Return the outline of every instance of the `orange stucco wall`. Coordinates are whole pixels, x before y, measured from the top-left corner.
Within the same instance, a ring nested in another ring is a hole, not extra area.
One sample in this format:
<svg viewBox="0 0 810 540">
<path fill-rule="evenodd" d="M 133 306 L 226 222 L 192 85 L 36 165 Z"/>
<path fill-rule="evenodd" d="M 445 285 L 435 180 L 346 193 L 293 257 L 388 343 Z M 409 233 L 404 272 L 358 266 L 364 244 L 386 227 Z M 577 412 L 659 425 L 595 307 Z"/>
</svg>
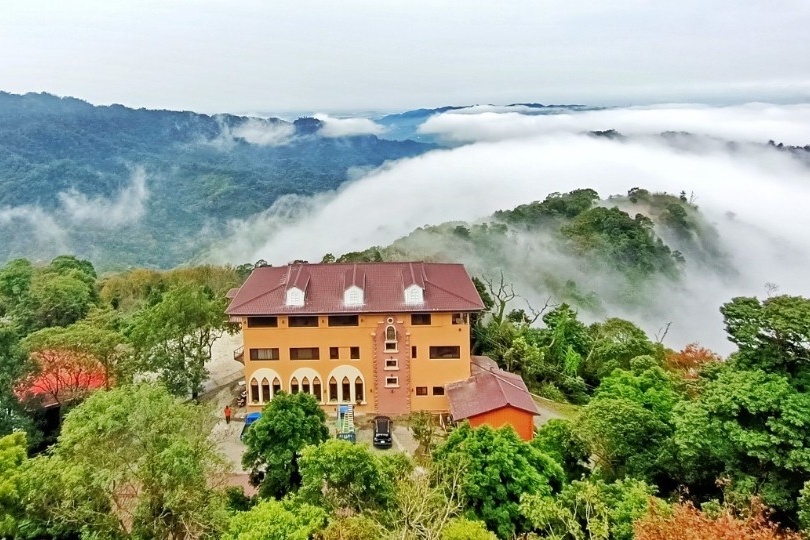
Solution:
<svg viewBox="0 0 810 540">
<path fill-rule="evenodd" d="M 411 313 L 385 313 L 381 314 L 359 314 L 359 326 L 329 327 L 327 314 L 318 317 L 319 327 L 289 328 L 287 316 L 278 316 L 278 328 L 248 328 L 246 318 L 242 319 L 244 347 L 245 379 L 249 391 L 248 411 L 259 411 L 265 402 L 254 403 L 250 394 L 251 380 L 255 377 L 260 385 L 263 377 L 279 377 L 282 390 L 289 392 L 291 379 L 297 371 L 300 386 L 302 369 L 305 367 L 312 385 L 312 374 L 317 374 L 321 383 L 321 402 L 328 412 L 339 403 L 329 401 L 329 379 L 334 373 L 340 391 L 343 376 L 349 376 L 352 396 L 342 402 L 357 404 L 353 394 L 355 377 L 359 376 L 364 384 L 364 398 L 357 406 L 357 413 L 402 414 L 417 410 L 448 411 L 447 395 L 434 395 L 433 387 L 444 387 L 447 383 L 467 379 L 470 375 L 470 324 L 453 324 L 452 313 L 431 313 L 431 325 L 411 325 Z M 429 346 L 459 346 L 460 359 L 429 359 Z M 290 347 L 318 347 L 320 359 L 316 360 L 290 360 Z M 250 360 L 250 348 L 279 348 L 279 360 Z M 385 332 L 390 320 L 396 329 L 397 342 L 396 351 L 385 351 Z M 350 347 L 360 347 L 360 359 L 350 359 Z M 330 347 L 338 347 L 340 359 L 330 359 Z M 427 387 L 428 396 L 416 396 L 416 387 Z M 398 385 L 386 384 L 386 377 L 398 377 Z M 396 367 L 386 366 L 386 360 L 396 360 Z M 416 358 L 412 358 L 413 347 L 416 347 Z"/>
<path fill-rule="evenodd" d="M 511 425 L 522 439 L 528 441 L 533 438 L 534 428 L 534 416 L 525 411 L 506 406 L 468 419 L 472 427 L 478 427 L 485 424 L 495 428 L 499 428 L 505 425 Z"/>
</svg>

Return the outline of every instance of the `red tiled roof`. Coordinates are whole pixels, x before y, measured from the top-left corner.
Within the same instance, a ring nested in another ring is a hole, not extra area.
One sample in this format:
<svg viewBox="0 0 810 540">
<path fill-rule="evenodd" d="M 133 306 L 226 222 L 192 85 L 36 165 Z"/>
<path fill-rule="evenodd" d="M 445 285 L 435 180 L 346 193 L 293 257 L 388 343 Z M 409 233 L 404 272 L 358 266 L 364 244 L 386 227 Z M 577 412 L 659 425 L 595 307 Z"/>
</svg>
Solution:
<svg viewBox="0 0 810 540">
<path fill-rule="evenodd" d="M 450 410 L 455 420 L 461 420 L 469 418 L 508 406 L 534 414 L 540 414 L 524 382 L 520 376 L 498 369 L 483 370 L 464 381 L 457 382 L 447 385 L 447 393 L 450 404 Z"/>
<path fill-rule="evenodd" d="M 422 263 L 390 263 L 322 264 L 298 264 L 281 267 L 262 267 L 254 270 L 232 300 L 226 312 L 232 316 L 295 314 L 356 313 L 469 311 L 481 311 L 484 306 L 473 283 L 461 264 Z M 354 284 L 364 289 L 364 305 L 344 306 L 344 290 Z M 419 304 L 406 304 L 404 292 L 406 287 L 415 283 L 424 289 L 424 302 Z M 305 291 L 305 305 L 300 307 L 286 305 L 286 290 L 294 286 Z"/>
</svg>

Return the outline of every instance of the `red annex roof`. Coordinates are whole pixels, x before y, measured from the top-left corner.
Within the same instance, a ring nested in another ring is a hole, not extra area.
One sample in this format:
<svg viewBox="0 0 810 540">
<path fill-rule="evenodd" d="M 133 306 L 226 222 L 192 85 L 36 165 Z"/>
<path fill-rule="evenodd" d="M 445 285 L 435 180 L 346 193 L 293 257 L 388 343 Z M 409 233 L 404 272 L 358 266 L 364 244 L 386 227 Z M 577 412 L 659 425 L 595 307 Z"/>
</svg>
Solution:
<svg viewBox="0 0 810 540">
<path fill-rule="evenodd" d="M 498 369 L 486 369 L 480 371 L 465 381 L 456 382 L 447 385 L 447 393 L 450 404 L 450 411 L 456 421 L 476 416 L 508 406 L 534 414 L 540 414 L 521 376 Z"/>
<path fill-rule="evenodd" d="M 262 267 L 254 270 L 233 298 L 225 313 L 232 316 L 254 316 L 288 314 L 373 313 L 400 312 L 466 312 L 483 310 L 484 306 L 472 281 L 461 264 L 451 264 L 412 262 L 392 262 L 386 263 L 324 264 L 297 264 L 280 267 Z M 363 303 L 359 305 L 344 305 L 344 292 L 353 285 L 363 290 Z M 304 306 L 286 306 L 286 291 L 294 287 L 304 291 Z M 415 284 L 423 289 L 423 303 L 405 303 L 405 289 Z"/>
</svg>

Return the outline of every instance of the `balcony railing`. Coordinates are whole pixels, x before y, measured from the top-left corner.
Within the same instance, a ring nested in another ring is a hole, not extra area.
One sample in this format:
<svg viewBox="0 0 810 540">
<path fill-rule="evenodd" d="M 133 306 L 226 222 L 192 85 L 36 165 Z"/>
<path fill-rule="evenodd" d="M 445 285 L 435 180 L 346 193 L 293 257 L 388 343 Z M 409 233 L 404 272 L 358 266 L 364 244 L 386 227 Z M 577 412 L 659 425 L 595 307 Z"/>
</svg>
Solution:
<svg viewBox="0 0 810 540">
<path fill-rule="evenodd" d="M 239 347 L 238 349 L 234 350 L 234 360 L 243 364 L 244 366 L 244 347 Z"/>
</svg>

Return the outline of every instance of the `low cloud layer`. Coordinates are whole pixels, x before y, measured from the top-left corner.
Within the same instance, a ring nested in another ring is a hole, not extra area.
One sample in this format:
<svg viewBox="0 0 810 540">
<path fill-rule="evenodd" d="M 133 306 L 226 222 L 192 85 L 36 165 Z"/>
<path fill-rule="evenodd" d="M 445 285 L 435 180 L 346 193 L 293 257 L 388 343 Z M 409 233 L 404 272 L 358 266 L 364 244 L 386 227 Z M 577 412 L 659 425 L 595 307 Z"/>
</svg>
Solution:
<svg viewBox="0 0 810 540">
<path fill-rule="evenodd" d="M 122 188 L 114 198 L 96 197 L 90 197 L 73 189 L 58 195 L 61 207 L 61 212 L 67 220 L 76 224 L 90 224 L 107 228 L 116 228 L 137 222 L 145 214 L 145 205 L 149 195 L 146 183 L 146 172 L 141 168 L 137 168 L 131 173 L 130 184 Z"/>
<path fill-rule="evenodd" d="M 320 135 L 326 137 L 340 137 L 362 135 L 380 135 L 384 133 L 385 127 L 378 124 L 369 119 L 357 117 L 347 118 L 339 118 L 323 114 L 316 114 L 315 117 L 323 122 L 323 127 L 319 132 Z"/>
<path fill-rule="evenodd" d="M 250 118 L 245 122 L 229 131 L 230 135 L 235 138 L 240 138 L 251 144 L 266 146 L 277 146 L 287 144 L 291 139 L 294 134 L 294 128 L 291 124 L 279 122 L 272 122 L 256 118 Z"/>
<path fill-rule="evenodd" d="M 649 135 L 669 131 L 679 131 L 720 138 L 731 141 L 764 143 L 771 139 L 791 145 L 804 145 L 810 143 L 810 104 L 785 106 L 757 103 L 738 106 L 716 107 L 688 105 L 675 105 L 608 109 L 543 115 L 528 115 L 515 112 L 500 113 L 491 111 L 486 107 L 476 107 L 446 113 L 432 117 L 419 128 L 421 133 L 439 136 L 450 142 L 494 141 L 548 134 L 575 133 L 615 129 L 625 135 Z M 475 110 L 483 111 L 474 115 Z"/>
<path fill-rule="evenodd" d="M 343 186 L 339 191 L 312 197 L 287 197 L 248 221 L 231 223 L 232 235 L 217 259 L 233 262 L 265 259 L 276 265 L 299 259 L 318 261 L 327 251 L 336 254 L 389 243 L 420 226 L 456 220 L 474 221 L 498 210 L 545 198 L 548 193 L 591 187 L 605 197 L 639 186 L 654 191 L 692 193 L 702 212 L 719 231 L 723 248 L 739 275 L 720 275 L 689 260 L 683 280 L 654 290 L 647 310 L 631 311 L 618 304 L 606 306 L 609 315 L 625 316 L 642 324 L 651 335 L 672 321 L 666 344 L 677 348 L 695 340 L 729 353 L 718 308 L 735 295 L 766 295 L 765 283 L 776 283 L 779 293 L 810 295 L 804 270 L 810 265 L 810 211 L 810 167 L 789 153 L 750 143 L 733 152 L 719 144 L 684 148 L 656 138 L 642 137 L 619 141 L 585 135 L 587 129 L 611 129 L 638 134 L 685 130 L 735 140 L 763 142 L 772 139 L 799 144 L 810 144 L 809 108 L 756 105 L 737 108 L 677 107 L 658 109 L 617 109 L 568 115 L 564 118 L 488 113 L 473 115 L 443 115 L 429 122 L 427 128 L 457 137 L 471 129 L 475 143 L 391 163 Z M 527 269 L 552 265 L 581 279 L 588 278 L 538 241 L 515 253 L 515 260 L 500 261 L 508 277 L 511 263 Z M 513 277 L 528 298 L 541 299 L 548 293 L 527 283 L 513 270 Z M 472 267 L 490 266 L 493 273 L 501 269 L 480 255 L 468 254 L 464 262 Z M 592 287 L 609 292 L 610 279 L 594 276 Z"/>
</svg>

